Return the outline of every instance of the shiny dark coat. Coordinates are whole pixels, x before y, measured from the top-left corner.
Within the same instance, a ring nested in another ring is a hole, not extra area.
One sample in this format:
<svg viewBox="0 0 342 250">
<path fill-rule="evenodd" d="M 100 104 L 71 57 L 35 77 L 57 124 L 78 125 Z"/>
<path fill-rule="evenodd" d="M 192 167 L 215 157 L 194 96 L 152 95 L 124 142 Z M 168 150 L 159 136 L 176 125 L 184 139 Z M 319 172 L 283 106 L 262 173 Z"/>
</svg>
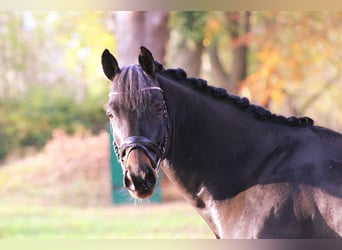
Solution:
<svg viewBox="0 0 342 250">
<path fill-rule="evenodd" d="M 188 78 L 183 70 L 179 69 L 164 70 L 161 65 L 155 62 L 151 56 L 140 60 L 141 68 L 135 67 L 136 75 L 147 73 L 155 77 L 156 82 L 163 91 L 163 97 L 167 107 L 171 132 L 170 144 L 165 158 L 161 164 L 162 171 L 182 190 L 185 197 L 196 209 L 208 224 L 218 238 L 338 238 L 342 236 L 342 135 L 331 130 L 313 125 L 313 121 L 309 118 L 285 117 L 273 114 L 263 108 L 250 104 L 247 99 L 229 95 L 225 90 L 211 87 L 202 79 Z M 107 68 L 106 75 L 111 75 Z"/>
<path fill-rule="evenodd" d="M 218 238 L 333 238 L 342 236 L 342 136 L 334 131 L 312 125 L 312 121 L 307 118 L 286 118 L 273 115 L 259 107 L 248 105 L 239 107 L 238 102 L 244 102 L 241 100 L 235 101 L 227 95 L 220 96 L 215 90 L 208 87 L 201 88 L 187 79 L 177 80 L 167 73 L 160 72 L 157 76 L 167 104 L 173 132 L 173 139 L 171 149 L 163 167 L 164 172 L 182 188 L 187 198 L 208 223 Z"/>
</svg>

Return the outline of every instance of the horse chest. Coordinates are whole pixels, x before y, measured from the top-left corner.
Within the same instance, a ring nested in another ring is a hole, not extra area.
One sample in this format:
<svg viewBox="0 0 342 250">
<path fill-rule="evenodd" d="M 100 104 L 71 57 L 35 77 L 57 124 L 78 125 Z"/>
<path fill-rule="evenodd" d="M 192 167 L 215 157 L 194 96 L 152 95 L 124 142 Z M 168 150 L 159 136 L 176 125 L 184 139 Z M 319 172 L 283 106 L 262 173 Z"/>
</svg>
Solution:
<svg viewBox="0 0 342 250">
<path fill-rule="evenodd" d="M 227 199 L 222 201 L 214 200 L 209 191 L 205 187 L 201 187 L 200 191 L 197 194 L 197 199 L 203 202 L 203 206 L 198 207 L 198 211 L 208 224 L 218 238 L 257 238 L 258 232 L 262 229 L 267 216 L 268 211 L 270 210 L 273 204 L 269 204 L 267 209 L 265 204 L 263 204 L 263 210 L 257 212 L 256 210 L 261 208 L 261 204 L 255 204 L 261 202 L 260 199 L 251 199 L 249 195 L 245 192 L 242 193 L 233 198 Z"/>
<path fill-rule="evenodd" d="M 208 218 L 207 220 L 215 233 L 220 238 L 259 238 L 260 232 L 264 230 L 268 220 L 269 215 L 277 212 L 279 206 L 280 205 L 268 202 L 268 204 L 258 205 L 250 201 L 224 200 L 226 201 L 212 201 L 210 205 L 208 203 L 208 208 L 202 211 L 202 216 Z"/>
<path fill-rule="evenodd" d="M 293 206 L 290 186 L 285 184 L 281 185 L 265 185 L 256 186 L 243 192 L 232 198 L 221 201 L 213 200 L 208 191 L 204 187 L 197 195 L 204 201 L 205 205 L 199 212 L 213 230 L 217 237 L 222 238 L 256 238 L 267 237 L 272 238 L 274 232 L 281 234 L 290 235 L 292 226 L 287 220 L 293 217 Z"/>
</svg>

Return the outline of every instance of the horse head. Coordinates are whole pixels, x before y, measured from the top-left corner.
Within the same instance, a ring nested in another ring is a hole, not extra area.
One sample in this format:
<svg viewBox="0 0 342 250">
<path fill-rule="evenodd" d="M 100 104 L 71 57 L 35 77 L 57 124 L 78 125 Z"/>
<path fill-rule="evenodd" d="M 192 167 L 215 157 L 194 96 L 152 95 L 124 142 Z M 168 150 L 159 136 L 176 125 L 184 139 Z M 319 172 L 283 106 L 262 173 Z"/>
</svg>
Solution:
<svg viewBox="0 0 342 250">
<path fill-rule="evenodd" d="M 107 117 L 109 118 L 114 140 L 113 146 L 123 169 L 123 184 L 133 197 L 143 199 L 152 195 L 157 181 L 160 162 L 165 156 L 168 144 L 168 118 L 162 90 L 157 83 L 155 62 L 151 52 L 142 46 L 138 57 L 140 65 L 131 65 L 126 67 L 120 68 L 118 63 L 114 56 L 106 49 L 102 55 L 102 64 L 104 73 L 111 82 L 111 88 L 106 113 Z"/>
</svg>

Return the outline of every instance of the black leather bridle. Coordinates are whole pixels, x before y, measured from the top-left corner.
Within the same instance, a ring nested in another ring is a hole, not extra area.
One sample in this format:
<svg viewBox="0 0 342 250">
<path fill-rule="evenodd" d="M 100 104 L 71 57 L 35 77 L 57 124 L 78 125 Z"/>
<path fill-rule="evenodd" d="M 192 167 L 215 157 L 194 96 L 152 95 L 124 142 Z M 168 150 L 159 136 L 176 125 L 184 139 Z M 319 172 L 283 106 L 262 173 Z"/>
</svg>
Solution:
<svg viewBox="0 0 342 250">
<path fill-rule="evenodd" d="M 125 169 L 125 156 L 128 156 L 131 151 L 135 149 L 139 149 L 143 151 L 147 155 L 150 160 L 153 168 L 157 173 L 160 167 L 160 163 L 166 156 L 169 146 L 170 131 L 169 118 L 165 102 L 163 99 L 163 108 L 164 130 L 164 136 L 163 141 L 159 144 L 154 143 L 149 139 L 143 136 L 131 136 L 124 140 L 121 145 L 117 145 L 117 144 L 113 138 L 113 147 L 116 155 L 123 169 Z M 163 90 L 159 87 L 148 87 L 141 89 L 141 91 L 152 90 L 159 90 L 163 95 Z M 108 95 L 116 95 L 121 94 L 118 92 L 112 92 Z"/>
</svg>

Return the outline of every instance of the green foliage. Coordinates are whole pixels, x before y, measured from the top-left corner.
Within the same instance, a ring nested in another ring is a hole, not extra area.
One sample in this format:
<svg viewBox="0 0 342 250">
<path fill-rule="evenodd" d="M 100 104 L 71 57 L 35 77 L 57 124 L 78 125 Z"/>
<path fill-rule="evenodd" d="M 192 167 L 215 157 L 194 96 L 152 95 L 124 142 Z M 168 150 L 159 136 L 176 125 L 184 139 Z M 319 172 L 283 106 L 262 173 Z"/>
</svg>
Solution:
<svg viewBox="0 0 342 250">
<path fill-rule="evenodd" d="M 10 138 L 6 132 L 5 129 L 5 123 L 4 125 L 2 121 L 2 123 L 0 123 L 0 142 L 1 140 L 0 147 L 0 160 L 5 157 L 12 148 L 13 148 L 11 139 Z"/>
<path fill-rule="evenodd" d="M 106 120 L 103 114 L 103 100 L 106 98 L 102 95 L 103 98 L 95 98 L 87 95 L 84 102 L 78 103 L 71 97 L 67 97 L 60 91 L 48 91 L 41 88 L 34 88 L 25 97 L 13 99 L 2 99 L 0 103 L 0 132 L 0 159 L 4 158 L 10 151 L 17 147 L 21 147 L 32 146 L 40 148 L 44 146 L 46 142 L 51 137 L 53 129 L 60 128 L 71 134 L 80 129 L 86 129 L 95 133 L 104 128 Z"/>
<path fill-rule="evenodd" d="M 104 127 L 103 105 L 106 99 L 107 85 L 101 69 L 100 56 L 104 48 L 114 48 L 114 40 L 112 34 L 105 28 L 106 13 L 100 12 L 0 12 L 0 20 L 2 27 L 0 31 L 0 46 L 3 52 L 0 57 L 0 160 L 4 158 L 7 154 L 18 147 L 32 146 L 41 148 L 51 136 L 52 130 L 59 128 L 64 129 L 68 134 L 83 128 L 96 132 Z"/>
<path fill-rule="evenodd" d="M 254 12 L 252 20 L 254 31 L 253 39 L 251 43 L 250 50 L 254 58 L 250 65 L 250 74 L 241 89 L 255 102 L 268 106 L 277 113 L 285 113 L 301 116 L 306 115 L 314 118 L 316 124 L 329 127 L 336 130 L 340 130 L 341 112 L 337 110 L 342 105 L 341 98 L 337 98 L 333 93 L 339 93 L 341 88 L 342 56 L 338 52 L 342 45 L 342 24 L 341 20 L 342 14 L 337 12 Z"/>
<path fill-rule="evenodd" d="M 181 12 L 175 12 L 171 19 L 170 24 L 171 29 L 176 30 L 177 30 L 187 39 L 195 43 L 197 43 L 203 40 L 205 33 L 204 31 L 208 16 L 208 12 L 200 11 L 185 11 Z"/>
</svg>

